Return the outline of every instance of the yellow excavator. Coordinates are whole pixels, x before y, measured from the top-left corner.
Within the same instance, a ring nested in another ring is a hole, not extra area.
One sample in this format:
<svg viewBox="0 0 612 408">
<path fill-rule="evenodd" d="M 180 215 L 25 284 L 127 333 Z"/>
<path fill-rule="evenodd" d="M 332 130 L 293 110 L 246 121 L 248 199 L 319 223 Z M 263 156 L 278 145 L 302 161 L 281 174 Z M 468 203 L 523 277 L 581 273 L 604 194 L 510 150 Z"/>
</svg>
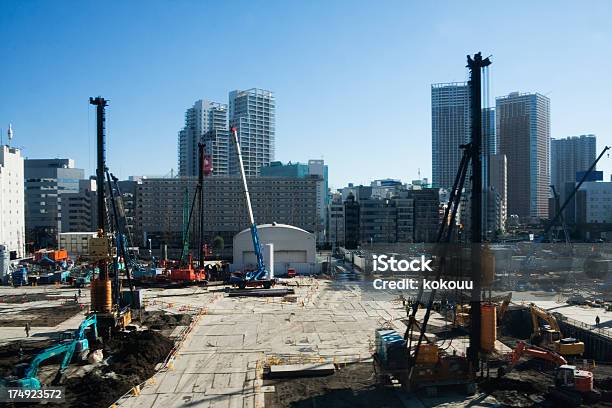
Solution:
<svg viewBox="0 0 612 408">
<path fill-rule="evenodd" d="M 512 292 L 509 292 L 509 293 L 498 300 L 502 303 L 498 303 L 496 317 L 497 315 L 497 323 L 500 325 L 506 312 L 507 311 L 511 301 L 512 297 Z"/>
<path fill-rule="evenodd" d="M 559 325 L 555 317 L 547 311 L 539 307 L 532 303 L 530 309 L 533 327 L 533 333 L 531 337 L 531 343 L 537 346 L 540 346 L 553 351 L 563 356 L 580 356 L 584 353 L 585 347 L 584 343 L 573 338 L 563 338 Z M 540 321 L 544 321 L 542 326 Z"/>
</svg>

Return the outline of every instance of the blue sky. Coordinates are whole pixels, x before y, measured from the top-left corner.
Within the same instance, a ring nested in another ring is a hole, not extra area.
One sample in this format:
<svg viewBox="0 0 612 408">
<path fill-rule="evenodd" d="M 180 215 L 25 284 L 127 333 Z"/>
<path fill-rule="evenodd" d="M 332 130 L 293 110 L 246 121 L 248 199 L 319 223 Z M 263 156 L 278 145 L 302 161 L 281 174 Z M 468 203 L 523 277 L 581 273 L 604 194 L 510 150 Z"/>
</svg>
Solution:
<svg viewBox="0 0 612 408">
<path fill-rule="evenodd" d="M 12 121 L 15 132 L 14 144 L 22 147 L 27 158 L 70 157 L 88 171 L 95 167 L 95 117 L 87 97 L 101 95 L 109 99 L 107 153 L 110 169 L 122 178 L 140 174 L 165 174 L 176 168 L 177 131 L 183 126 L 184 110 L 199 98 L 226 101 L 229 90 L 258 87 L 274 91 L 277 99 L 276 160 L 295 161 L 324 158 L 329 165 L 331 186 L 339 187 L 348 182 L 366 183 L 375 178 L 415 179 L 419 168 L 423 177 L 431 177 L 430 83 L 466 80 L 465 55 L 479 51 L 492 56 L 491 93 L 494 97 L 514 91 L 546 93 L 551 99 L 552 137 L 589 133 L 598 135 L 598 150 L 612 143 L 612 4 L 606 1 L 514 1 L 505 3 L 464 1 L 171 1 L 4 1 L 0 2 L 0 124 L 5 142 L 8 123 Z M 603 158 L 600 167 L 609 178 L 612 158 Z"/>
</svg>

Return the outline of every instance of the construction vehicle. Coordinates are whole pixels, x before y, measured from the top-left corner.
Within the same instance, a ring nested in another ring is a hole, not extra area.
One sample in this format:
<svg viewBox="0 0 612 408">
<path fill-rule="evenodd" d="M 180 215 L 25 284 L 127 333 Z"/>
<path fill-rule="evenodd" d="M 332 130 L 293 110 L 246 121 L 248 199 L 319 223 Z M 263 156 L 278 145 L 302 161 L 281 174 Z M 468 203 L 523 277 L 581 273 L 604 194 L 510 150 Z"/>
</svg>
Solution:
<svg viewBox="0 0 612 408">
<path fill-rule="evenodd" d="M 95 314 L 85 319 L 71 337 L 63 340 L 58 344 L 51 346 L 35 356 L 31 362 L 18 364 L 13 368 L 13 375 L 3 381 L 4 386 L 11 388 L 41 389 L 41 383 L 37 376 L 39 367 L 41 363 L 57 356 L 63 355 L 59 368 L 53 381 L 53 385 L 61 383 L 64 374 L 76 352 L 81 361 L 86 358 L 90 348 L 89 342 L 85 335 L 86 328 L 92 327 L 95 339 L 97 336 L 97 320 Z"/>
<path fill-rule="evenodd" d="M 533 328 L 533 332 L 531 338 L 531 343 L 537 346 L 540 346 L 559 354 L 563 356 L 579 356 L 583 354 L 585 349 L 584 343 L 573 338 L 563 338 L 557 319 L 551 314 L 545 310 L 540 308 L 532 303 L 530 306 L 530 310 Z M 540 321 L 544 321 L 542 326 Z"/>
<path fill-rule="evenodd" d="M 237 286 L 240 288 L 262 286 L 267 289 L 273 286 L 277 281 L 269 275 L 270 273 L 265 266 L 256 224 L 254 218 L 248 186 L 246 178 L 241 150 L 238 138 L 237 128 L 232 126 L 231 129 L 232 139 L 234 143 L 237 155 L 240 170 L 249 218 L 251 235 L 255 254 L 257 261 L 257 268 L 252 271 L 232 274 L 229 280 L 230 284 Z"/>
<path fill-rule="evenodd" d="M 11 272 L 12 285 L 15 287 L 28 285 L 28 271 L 26 266 L 22 265 L 17 268 L 17 270 Z"/>
<path fill-rule="evenodd" d="M 509 366 L 504 369 L 500 369 L 499 376 L 506 375 L 519 361 L 524 355 L 550 362 L 556 366 L 554 382 L 555 386 L 550 390 L 551 396 L 555 399 L 568 403 L 573 406 L 577 406 L 581 405 L 583 401 L 588 402 L 597 402 L 601 397 L 600 393 L 594 389 L 593 373 L 588 370 L 579 369 L 574 365 L 570 365 L 564 357 L 556 352 L 532 345 L 527 345 L 524 341 L 519 341 L 510 356 Z"/>
<path fill-rule="evenodd" d="M 80 275 L 73 279 L 73 284 L 75 288 L 83 288 L 90 285 L 92 277 L 94 273 L 92 269 L 88 269 L 85 271 L 80 273 Z"/>
<path fill-rule="evenodd" d="M 498 305 L 497 314 L 497 318 L 498 324 L 502 324 L 501 323 L 506 312 L 507 311 L 511 301 L 512 297 L 512 292 L 509 292 L 502 300 L 500 304 Z"/>
<path fill-rule="evenodd" d="M 439 388 L 450 386 L 463 386 L 466 393 L 470 395 L 474 393 L 476 389 L 469 361 L 463 356 L 447 353 L 426 336 L 423 338 L 428 342 L 418 345 L 419 351 L 415 360 L 411 363 L 411 354 L 407 346 L 407 340 L 393 330 L 378 329 L 375 333 L 375 350 L 374 359 L 379 375 L 387 376 L 397 379 L 404 388 L 413 391 L 424 390 L 427 395 L 432 397 L 437 395 Z M 413 324 L 420 329 L 420 324 L 415 320 Z"/>
<path fill-rule="evenodd" d="M 171 281 L 186 284 L 196 284 L 200 283 L 207 284 L 207 275 L 204 267 L 203 238 L 203 231 L 204 227 L 203 220 L 203 181 L 205 164 L 204 144 L 199 143 L 198 148 L 199 164 L 198 181 L 191 206 L 189 206 L 189 190 L 186 188 L 184 193 L 182 238 L 183 242 L 181 254 L 178 267 L 170 269 L 169 277 Z M 199 197 L 199 221 L 200 219 L 198 245 L 199 249 L 198 268 L 194 267 L 193 257 L 189 252 L 189 234 L 194 210 L 196 206 L 196 201 Z"/>
<path fill-rule="evenodd" d="M 74 352 L 77 353 L 81 361 L 85 360 L 90 349 L 89 341 L 85 333 L 88 328 L 92 329 L 93 334 L 92 338 L 97 341 L 98 337 L 97 328 L 97 317 L 95 313 L 88 316 L 74 332 L 64 333 L 62 340 L 73 340 L 76 342 Z"/>
<path fill-rule="evenodd" d="M 118 224 L 118 215 L 109 173 L 106 167 L 105 152 L 105 111 L 108 101 L 99 96 L 99 97 L 89 99 L 89 103 L 96 106 L 97 165 L 96 169 L 97 193 L 97 233 L 95 237 L 89 239 L 89 259 L 98 270 L 98 275 L 91 283 L 91 309 L 97 314 L 98 328 L 104 338 L 108 338 L 114 330 L 123 329 L 131 320 L 131 312 L 130 305 L 123 302 L 121 294 L 121 284 L 119 262 L 125 250 L 122 239 L 123 235 L 121 230 L 118 226 L 113 234 L 113 224 L 107 216 L 107 201 L 105 195 L 105 191 L 108 187 L 115 223 Z M 129 269 L 125 270 L 129 282 L 130 282 Z M 109 186 L 105 188 L 105 175 Z M 130 283 L 130 290 L 133 289 Z"/>
</svg>

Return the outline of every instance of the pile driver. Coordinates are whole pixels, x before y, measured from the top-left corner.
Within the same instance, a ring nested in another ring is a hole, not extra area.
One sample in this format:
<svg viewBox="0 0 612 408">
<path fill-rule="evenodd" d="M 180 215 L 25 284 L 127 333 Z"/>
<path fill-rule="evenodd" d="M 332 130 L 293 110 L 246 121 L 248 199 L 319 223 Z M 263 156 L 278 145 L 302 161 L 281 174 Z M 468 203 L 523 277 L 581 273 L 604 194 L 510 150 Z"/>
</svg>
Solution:
<svg viewBox="0 0 612 408">
<path fill-rule="evenodd" d="M 94 262 L 99 272 L 97 278 L 92 281 L 91 288 L 91 310 L 97 315 L 99 330 L 103 337 L 109 337 L 113 330 L 124 328 L 131 320 L 131 312 L 130 305 L 123 304 L 121 296 L 121 285 L 119 265 L 119 256 L 125 247 L 122 243 L 121 232 L 117 230 L 115 238 L 110 233 L 111 221 L 107 219 L 105 189 L 105 178 L 107 171 L 105 160 L 105 109 L 108 104 L 107 100 L 99 96 L 89 99 L 90 104 L 96 106 L 97 128 L 97 167 L 96 171 L 97 191 L 97 236 L 89 239 L 89 259 Z M 129 277 L 129 269 L 126 268 L 126 272 Z"/>
</svg>

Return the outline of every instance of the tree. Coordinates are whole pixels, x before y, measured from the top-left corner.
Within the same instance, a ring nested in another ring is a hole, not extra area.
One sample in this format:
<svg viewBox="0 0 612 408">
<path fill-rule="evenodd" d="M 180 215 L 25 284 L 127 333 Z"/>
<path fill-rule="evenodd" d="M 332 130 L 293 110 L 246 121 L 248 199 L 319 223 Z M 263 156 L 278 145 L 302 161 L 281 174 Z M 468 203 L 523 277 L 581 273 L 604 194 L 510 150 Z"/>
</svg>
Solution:
<svg viewBox="0 0 612 408">
<path fill-rule="evenodd" d="M 223 250 L 224 246 L 224 238 L 218 235 L 213 238 L 213 247 L 217 252 Z"/>
</svg>

